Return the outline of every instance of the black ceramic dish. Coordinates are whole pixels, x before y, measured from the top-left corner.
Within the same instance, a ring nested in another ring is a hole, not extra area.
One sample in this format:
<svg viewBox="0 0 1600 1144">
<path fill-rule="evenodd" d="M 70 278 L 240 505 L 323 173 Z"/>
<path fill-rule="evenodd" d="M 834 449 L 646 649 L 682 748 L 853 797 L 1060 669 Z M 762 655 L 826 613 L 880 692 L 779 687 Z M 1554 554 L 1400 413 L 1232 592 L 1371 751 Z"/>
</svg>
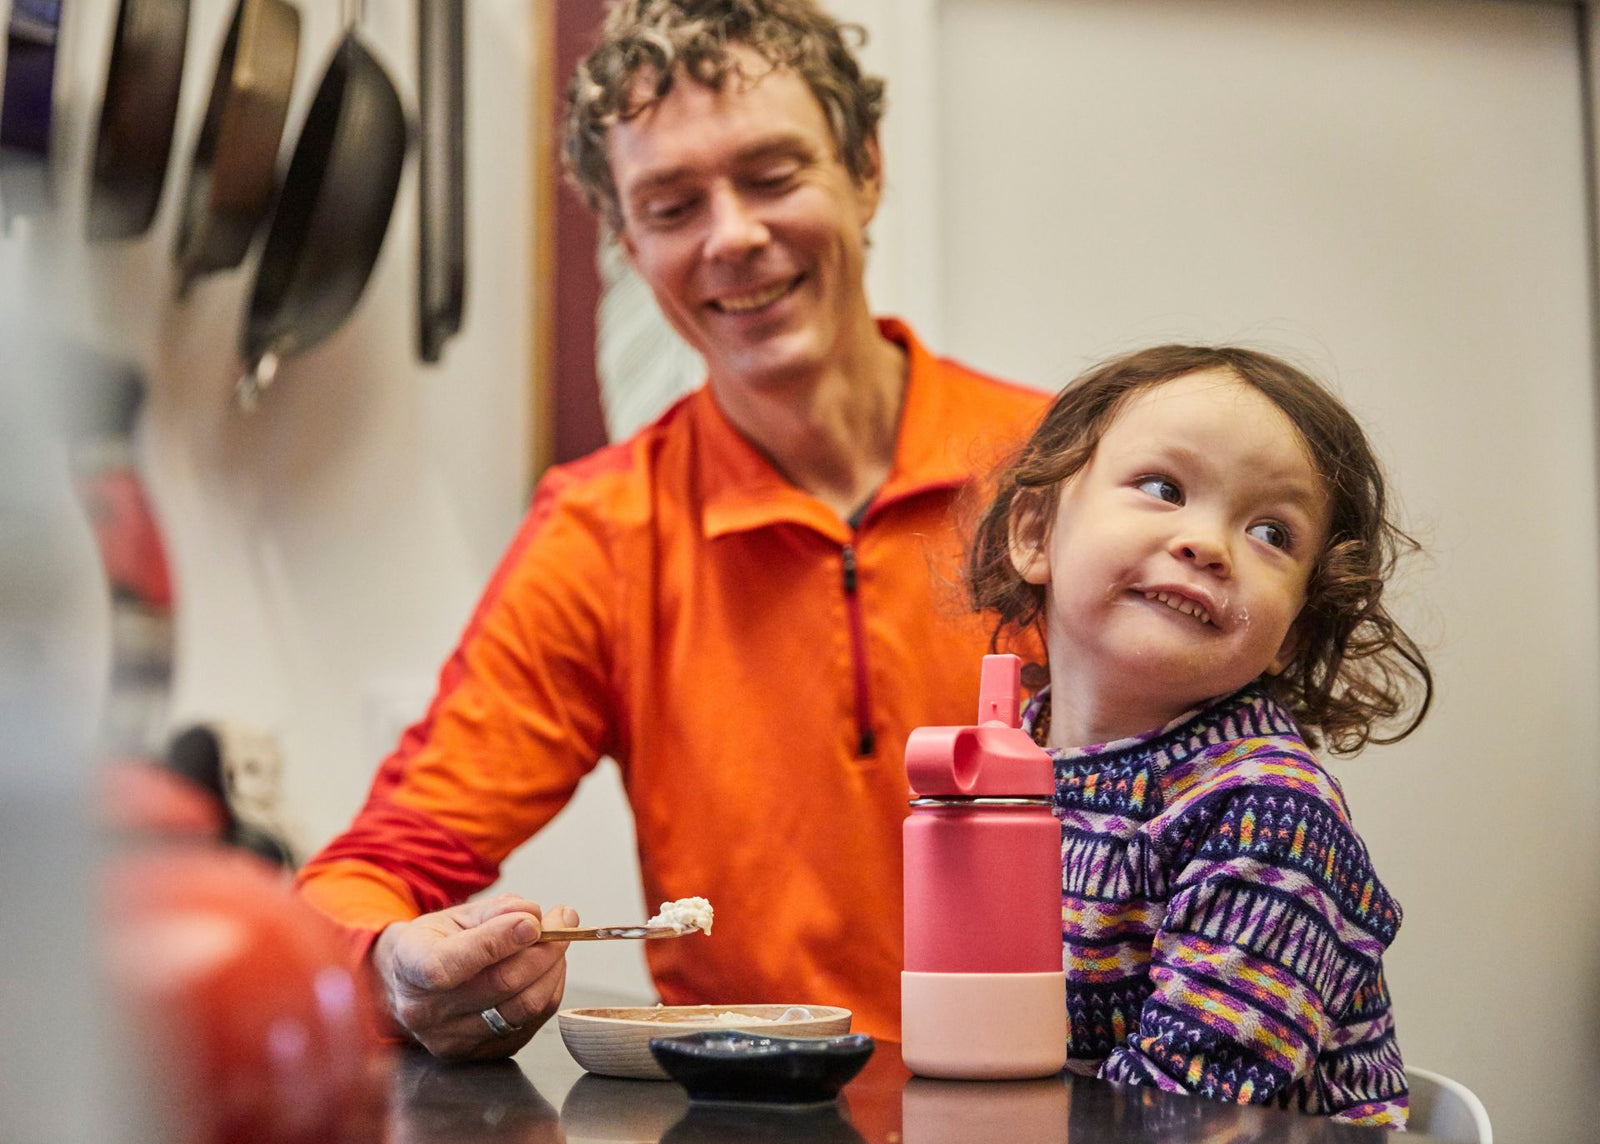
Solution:
<svg viewBox="0 0 1600 1144">
<path fill-rule="evenodd" d="M 770 1104 L 812 1104 L 834 1100 L 842 1087 L 860 1071 L 874 1051 L 875 1041 L 867 1034 L 851 1034 L 827 1038 L 780 1038 L 735 1031 L 706 1031 L 681 1036 L 651 1038 L 650 1051 L 667 1074 L 687 1090 L 691 1101 L 746 1101 Z"/>
</svg>

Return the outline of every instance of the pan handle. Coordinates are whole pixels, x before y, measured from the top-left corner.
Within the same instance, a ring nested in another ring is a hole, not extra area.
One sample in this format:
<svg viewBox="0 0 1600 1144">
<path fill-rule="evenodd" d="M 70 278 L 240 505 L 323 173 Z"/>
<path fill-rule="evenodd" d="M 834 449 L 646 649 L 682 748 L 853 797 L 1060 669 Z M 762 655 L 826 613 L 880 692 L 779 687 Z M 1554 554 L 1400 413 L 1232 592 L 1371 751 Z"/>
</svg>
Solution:
<svg viewBox="0 0 1600 1144">
<path fill-rule="evenodd" d="M 421 129 L 418 294 L 418 353 L 422 361 L 435 364 L 440 358 L 444 342 L 460 330 L 465 294 L 465 17 L 463 0 L 418 0 L 418 25 Z"/>
<path fill-rule="evenodd" d="M 247 365 L 245 373 L 239 378 L 235 388 L 235 403 L 243 413 L 255 413 L 261 393 L 273 383 L 280 364 L 280 359 L 277 353 L 267 351 L 252 364 Z"/>
</svg>

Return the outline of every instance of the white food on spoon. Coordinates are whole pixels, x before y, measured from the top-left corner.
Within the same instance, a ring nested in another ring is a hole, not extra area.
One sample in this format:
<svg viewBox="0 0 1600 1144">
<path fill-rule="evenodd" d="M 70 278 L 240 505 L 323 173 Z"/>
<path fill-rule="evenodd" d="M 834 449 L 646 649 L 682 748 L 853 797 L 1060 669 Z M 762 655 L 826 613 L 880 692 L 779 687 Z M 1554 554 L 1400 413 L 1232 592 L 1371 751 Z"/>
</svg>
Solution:
<svg viewBox="0 0 1600 1144">
<path fill-rule="evenodd" d="M 710 936 L 713 920 L 713 909 L 708 900 L 702 897 L 690 897 L 662 903 L 659 912 L 647 922 L 647 926 L 670 926 L 680 934 L 699 930 Z"/>
</svg>

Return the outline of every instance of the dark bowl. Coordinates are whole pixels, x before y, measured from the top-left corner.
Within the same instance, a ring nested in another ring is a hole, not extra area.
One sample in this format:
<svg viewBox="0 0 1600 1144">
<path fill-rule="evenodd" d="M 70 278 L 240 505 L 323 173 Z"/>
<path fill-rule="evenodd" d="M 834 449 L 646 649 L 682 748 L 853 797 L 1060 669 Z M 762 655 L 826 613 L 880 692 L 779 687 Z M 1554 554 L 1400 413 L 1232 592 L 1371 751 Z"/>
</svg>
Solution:
<svg viewBox="0 0 1600 1144">
<path fill-rule="evenodd" d="M 861 1070 L 874 1051 L 875 1042 L 869 1034 L 853 1034 L 824 1038 L 781 1038 L 736 1031 L 706 1031 L 681 1036 L 651 1038 L 649 1049 L 668 1076 L 686 1089 L 692 1101 L 742 1101 L 769 1104 L 811 1104 L 832 1101 L 847 1082 Z"/>
</svg>

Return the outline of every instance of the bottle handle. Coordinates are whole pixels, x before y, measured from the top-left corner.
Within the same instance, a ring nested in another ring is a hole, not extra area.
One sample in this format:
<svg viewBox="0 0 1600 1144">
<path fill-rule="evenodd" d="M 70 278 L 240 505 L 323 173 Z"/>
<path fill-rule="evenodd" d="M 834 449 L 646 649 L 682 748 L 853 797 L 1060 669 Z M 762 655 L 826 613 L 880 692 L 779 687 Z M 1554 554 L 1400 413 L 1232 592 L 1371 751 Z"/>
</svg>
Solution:
<svg viewBox="0 0 1600 1144">
<path fill-rule="evenodd" d="M 1020 727 L 1021 659 L 1013 653 L 983 656 L 980 675 L 978 725 L 997 721 L 1008 727 Z"/>
</svg>

